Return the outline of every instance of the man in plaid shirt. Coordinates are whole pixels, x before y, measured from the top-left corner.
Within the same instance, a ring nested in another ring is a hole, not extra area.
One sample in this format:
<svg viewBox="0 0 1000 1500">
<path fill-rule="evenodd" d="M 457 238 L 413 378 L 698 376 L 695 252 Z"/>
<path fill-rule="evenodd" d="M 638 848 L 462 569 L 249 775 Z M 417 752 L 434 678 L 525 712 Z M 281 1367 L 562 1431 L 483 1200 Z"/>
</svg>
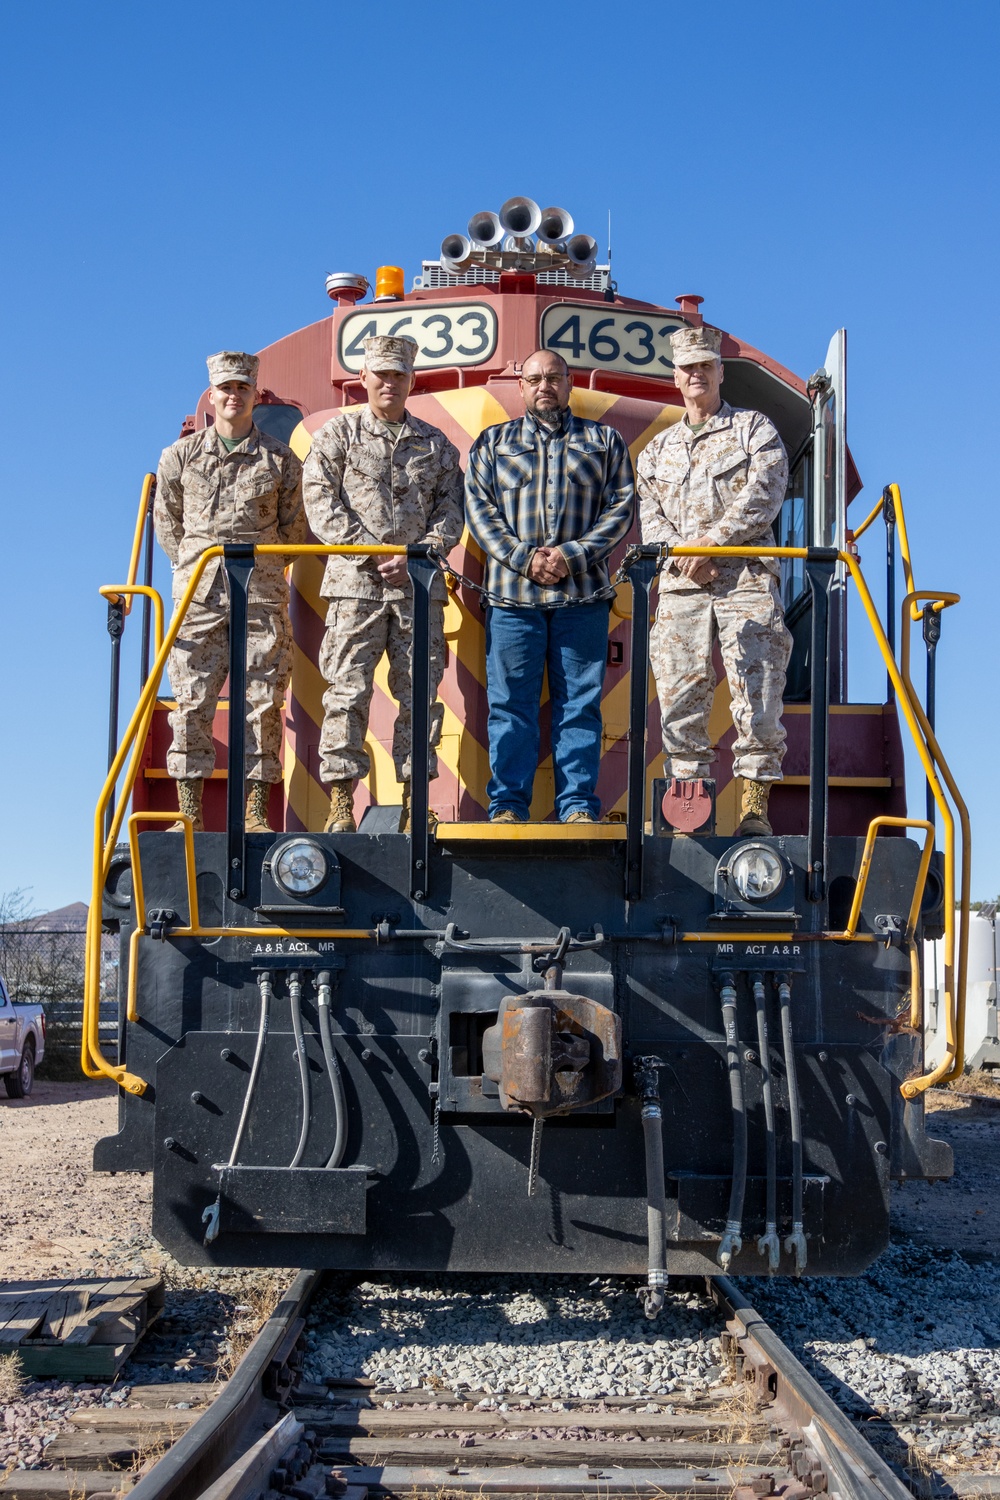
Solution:
<svg viewBox="0 0 1000 1500">
<path fill-rule="evenodd" d="M 607 557 L 629 529 L 633 515 L 634 480 L 627 446 L 618 431 L 569 412 L 572 383 L 566 362 L 553 351 L 536 351 L 523 362 L 520 384 L 526 416 L 484 430 L 471 449 L 466 479 L 466 511 L 469 528 L 487 556 L 486 670 L 489 707 L 488 732 L 492 776 L 488 785 L 490 821 L 528 822 L 540 738 L 539 711 L 544 670 L 548 666 L 556 815 L 564 823 L 595 823 L 601 808 L 595 792 L 601 753 L 601 702 L 607 653 L 610 591 Z"/>
</svg>

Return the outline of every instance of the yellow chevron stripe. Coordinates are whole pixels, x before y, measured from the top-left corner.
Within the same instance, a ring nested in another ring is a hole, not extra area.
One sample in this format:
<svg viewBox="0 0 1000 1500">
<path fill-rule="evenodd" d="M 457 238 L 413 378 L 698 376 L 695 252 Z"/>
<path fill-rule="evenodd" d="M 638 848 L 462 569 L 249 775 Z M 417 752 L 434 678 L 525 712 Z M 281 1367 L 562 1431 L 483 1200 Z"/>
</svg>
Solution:
<svg viewBox="0 0 1000 1500">
<path fill-rule="evenodd" d="M 629 447 L 630 454 L 634 465 L 644 448 L 656 435 L 683 418 L 684 414 L 684 407 L 664 406 L 660 413 Z"/>
<path fill-rule="evenodd" d="M 325 623 L 327 612 L 327 601 L 321 597 L 321 588 L 325 570 L 325 559 L 321 557 L 309 556 L 297 559 L 293 565 L 290 576 L 292 586 L 313 611 L 321 622 Z"/>
<path fill-rule="evenodd" d="M 508 415 L 497 399 L 483 387 L 468 387 L 447 391 L 433 392 L 433 397 L 471 437 L 476 438 L 485 428 L 508 421 Z"/>
<path fill-rule="evenodd" d="M 577 387 L 573 387 L 570 399 L 570 408 L 574 415 L 594 421 L 600 421 L 605 412 L 620 399 L 617 394 Z"/>
<path fill-rule="evenodd" d="M 368 787 L 374 801 L 380 805 L 396 805 L 402 802 L 402 788 L 397 778 L 391 754 L 391 750 L 369 732 L 364 740 L 364 747 L 370 758 L 371 769 L 364 783 Z"/>
<path fill-rule="evenodd" d="M 461 786 L 472 795 L 481 807 L 486 808 L 485 790 L 490 774 L 488 751 L 450 708 L 445 704 L 441 744 L 438 752 L 439 760 L 455 775 Z M 457 746 L 457 754 L 453 751 L 452 746 Z"/>
<path fill-rule="evenodd" d="M 304 461 L 311 447 L 312 437 L 303 423 L 299 423 L 293 430 L 288 440 L 288 445 L 300 460 Z M 350 403 L 338 409 L 338 413 L 356 410 L 361 403 Z"/>
<path fill-rule="evenodd" d="M 309 774 L 303 762 L 286 753 L 286 761 L 284 769 L 284 785 L 286 798 L 296 817 L 306 830 L 321 831 L 325 822 L 329 803 L 329 795 L 320 783 Z"/>
<path fill-rule="evenodd" d="M 322 699 L 326 689 L 326 684 L 316 664 L 295 644 L 293 648 L 293 671 L 292 682 L 294 695 L 318 727 L 322 727 L 323 717 Z"/>
</svg>

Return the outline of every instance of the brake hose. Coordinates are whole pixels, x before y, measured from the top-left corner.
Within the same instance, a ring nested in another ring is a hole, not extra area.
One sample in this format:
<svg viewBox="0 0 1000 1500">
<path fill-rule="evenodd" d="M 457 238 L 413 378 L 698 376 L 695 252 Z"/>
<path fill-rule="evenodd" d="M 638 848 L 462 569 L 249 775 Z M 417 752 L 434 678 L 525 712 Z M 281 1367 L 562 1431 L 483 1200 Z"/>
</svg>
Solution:
<svg viewBox="0 0 1000 1500">
<path fill-rule="evenodd" d="M 245 1131 L 259 1075 L 268 1027 L 270 1003 L 273 995 L 273 988 L 270 975 L 262 972 L 257 978 L 260 995 L 260 1006 L 258 1032 L 253 1060 L 236 1133 L 226 1167 L 235 1167 Z M 204 1209 L 201 1220 L 207 1225 L 203 1239 L 205 1244 L 211 1243 L 218 1236 L 221 1205 L 221 1190 L 213 1203 Z"/>
<path fill-rule="evenodd" d="M 747 1127 L 740 1048 L 737 1024 L 737 994 L 732 974 L 724 974 L 720 995 L 722 1007 L 727 1067 L 730 1088 L 733 1128 L 733 1162 L 731 1190 L 727 1220 L 716 1258 L 724 1272 L 728 1271 L 732 1258 L 740 1253 L 742 1246 L 741 1232 L 747 1169 Z"/>
<path fill-rule="evenodd" d="M 330 1169 L 337 1168 L 343 1159 L 347 1140 L 346 1117 L 346 1103 L 342 1075 L 332 1039 L 331 1016 L 332 985 L 330 971 L 320 971 L 317 982 L 319 1023 L 324 1056 L 333 1099 L 335 1122 L 335 1139 L 333 1149 L 325 1167 Z"/>
<path fill-rule="evenodd" d="M 789 1116 L 792 1150 L 792 1233 L 784 1240 L 784 1250 L 795 1257 L 795 1272 L 798 1276 L 804 1271 L 807 1261 L 807 1249 L 803 1224 L 803 1159 L 800 1102 L 793 1038 L 790 984 L 786 979 L 780 979 L 778 985 L 780 1005 L 782 1038 L 787 1082 Z"/>
<path fill-rule="evenodd" d="M 766 1140 L 766 1216 L 765 1233 L 757 1239 L 758 1254 L 768 1257 L 768 1268 L 773 1273 L 778 1270 L 780 1258 L 780 1243 L 777 1233 L 777 1171 L 774 1103 L 766 1009 L 766 994 L 763 980 L 757 977 L 752 985 L 756 1011 L 758 1047 L 761 1068 Z"/>
<path fill-rule="evenodd" d="M 645 1316 L 652 1321 L 662 1309 L 667 1278 L 665 1263 L 665 1225 L 666 1207 L 662 1117 L 658 1073 L 663 1066 L 662 1060 L 654 1055 L 636 1059 L 636 1074 L 642 1096 L 641 1113 L 645 1151 L 647 1207 L 648 1263 L 647 1288 L 639 1293 Z"/>
<path fill-rule="evenodd" d="M 302 1121 L 297 1148 L 289 1167 L 294 1168 L 299 1166 L 304 1155 L 309 1132 L 311 1111 L 308 1062 L 303 1031 L 301 1009 L 301 974 L 297 971 L 291 971 L 288 982 L 292 1024 L 295 1041 L 301 1094 Z"/>
</svg>

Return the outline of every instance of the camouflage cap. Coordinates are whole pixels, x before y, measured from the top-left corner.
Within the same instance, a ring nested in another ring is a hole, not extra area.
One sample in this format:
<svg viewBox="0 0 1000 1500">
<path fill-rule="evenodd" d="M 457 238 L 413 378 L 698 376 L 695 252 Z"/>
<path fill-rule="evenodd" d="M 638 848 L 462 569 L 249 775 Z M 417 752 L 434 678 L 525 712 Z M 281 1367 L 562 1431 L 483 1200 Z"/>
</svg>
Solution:
<svg viewBox="0 0 1000 1500">
<path fill-rule="evenodd" d="M 409 336 L 371 335 L 363 339 L 364 367 L 370 371 L 385 370 L 395 370 L 405 373 L 412 373 L 418 349 L 416 341 Z"/>
<path fill-rule="evenodd" d="M 678 329 L 670 336 L 671 351 L 674 365 L 683 367 L 721 359 L 720 353 L 722 336 L 721 331 L 708 325 L 699 327 L 685 326 Z"/>
<path fill-rule="evenodd" d="M 236 381 L 252 386 L 256 384 L 259 361 L 257 356 L 245 352 L 223 351 L 210 357 L 206 360 L 211 386 L 218 386 L 230 381 Z"/>
</svg>

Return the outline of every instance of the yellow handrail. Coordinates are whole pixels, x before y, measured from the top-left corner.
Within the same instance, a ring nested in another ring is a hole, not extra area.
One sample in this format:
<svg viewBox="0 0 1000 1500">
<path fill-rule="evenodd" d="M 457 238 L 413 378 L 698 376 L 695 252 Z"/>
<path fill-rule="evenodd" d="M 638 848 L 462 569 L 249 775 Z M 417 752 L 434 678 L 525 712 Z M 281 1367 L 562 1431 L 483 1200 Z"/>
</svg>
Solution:
<svg viewBox="0 0 1000 1500">
<path fill-rule="evenodd" d="M 87 1076 L 109 1076 L 130 1092 L 142 1094 L 147 1082 L 105 1058 L 100 1048 L 98 1029 L 100 978 L 100 907 L 111 857 L 137 773 L 162 674 L 181 625 L 208 563 L 224 554 L 222 545 L 207 548 L 196 561 L 167 631 L 158 642 L 154 663 L 98 799 L 94 827 L 93 895 L 88 916 L 82 1061 Z M 947 954 L 954 951 L 954 818 L 935 769 L 938 765 L 961 813 L 963 836 L 963 906 L 967 909 L 968 820 L 966 810 L 907 675 L 897 666 L 856 557 L 840 551 L 836 555 L 851 574 L 887 668 L 937 806 L 941 812 L 945 833 L 945 864 L 946 990 L 951 1046 L 944 1064 L 926 1077 L 907 1080 L 900 1086 L 905 1098 L 913 1098 L 950 1070 L 949 1077 L 961 1068 L 964 1028 L 966 921 L 964 927 L 957 986 L 948 990 Z M 185 824 L 185 856 L 189 895 L 189 927 L 171 929 L 177 936 L 288 936 L 369 938 L 374 930 L 201 928 L 197 921 L 197 892 L 193 898 L 194 856 L 192 832 Z M 390 545 L 353 546 L 258 544 L 256 556 L 406 555 L 407 547 Z M 778 558 L 809 560 L 811 549 L 791 547 L 681 547 L 670 548 L 671 557 Z M 137 821 L 178 820 L 176 814 L 133 814 L 129 821 L 129 840 L 133 853 L 134 879 L 138 878 L 137 915 L 145 916 L 135 830 Z M 102 835 L 104 812 L 118 782 L 130 744 L 133 750 L 121 795 L 106 840 Z M 131 1019 L 135 1012 L 133 975 L 144 919 L 132 934 L 128 1014 Z M 917 915 L 930 854 L 931 842 L 925 841 L 914 899 Z M 901 526 L 901 541 L 908 584 L 913 584 L 904 520 Z M 876 819 L 869 827 L 865 848 L 870 865 L 870 846 L 880 825 L 891 820 Z M 871 940 L 870 935 L 858 933 L 849 929 L 830 939 Z M 717 934 L 685 934 L 686 941 L 719 939 Z M 912 588 L 904 606 L 904 616 L 915 608 Z M 860 914 L 860 896 L 855 896 L 854 929 Z M 917 921 L 912 903 L 908 931 Z M 898 486 L 891 486 L 898 506 Z M 912 819 L 909 826 L 928 826 Z"/>
<path fill-rule="evenodd" d="M 101 1049 L 99 1035 L 101 910 L 104 887 L 110 863 L 125 812 L 137 776 L 145 740 L 156 703 L 157 692 L 168 657 L 208 562 L 225 554 L 221 545 L 206 549 L 195 562 L 183 594 L 154 657 L 150 673 L 106 777 L 95 812 L 92 872 L 92 899 L 89 906 L 85 945 L 84 1008 L 81 1047 L 81 1068 L 87 1077 L 108 1077 L 131 1094 L 140 1095 L 147 1089 L 147 1082 L 123 1066 L 111 1063 Z M 302 545 L 285 547 L 260 546 L 256 552 L 268 555 L 406 555 L 405 546 L 374 545 L 367 547 Z M 132 753 L 122 790 L 106 839 L 103 834 L 104 811 L 117 785 L 130 745 Z"/>
<path fill-rule="evenodd" d="M 955 912 L 954 908 L 955 830 L 954 818 L 934 766 L 940 764 L 951 791 L 955 784 L 936 743 L 933 754 L 926 733 L 929 727 L 911 683 L 903 677 L 895 661 L 857 560 L 849 556 L 846 560 L 880 649 L 936 803 L 941 813 L 944 831 L 945 937 L 945 956 L 954 952 Z M 960 964 L 958 985 L 949 988 L 946 962 L 946 1000 L 947 1028 L 956 1043 L 955 1051 L 950 1051 L 942 1065 L 926 1075 L 906 1080 L 900 1087 L 904 1098 L 911 1099 L 941 1080 L 952 1067 L 961 1068 L 964 1060 L 956 1039 L 964 1033 L 965 987 L 965 970 Z M 904 620 L 908 619 L 911 606 L 906 604 L 903 609 Z M 967 816 L 963 816 L 963 839 L 966 838 Z"/>
<path fill-rule="evenodd" d="M 917 925 L 927 874 L 934 845 L 934 827 L 929 821 L 888 815 L 878 815 L 870 822 L 863 851 L 852 905 L 844 935 L 848 937 L 855 936 L 874 852 L 875 842 L 879 827 L 910 827 L 925 829 L 925 840 L 906 926 L 906 937 L 911 937 Z"/>
<path fill-rule="evenodd" d="M 139 592 L 146 592 L 145 588 L 135 588 L 150 496 L 156 477 L 153 473 L 146 473 L 142 484 L 137 518 L 127 577 L 127 586 L 109 591 L 103 588 L 99 591 L 111 602 L 117 602 L 119 595 L 125 595 L 125 616 L 131 612 L 132 595 Z"/>
<path fill-rule="evenodd" d="M 942 1061 L 930 1076 L 936 1082 L 950 1080 L 961 1075 L 964 1068 L 965 1008 L 968 968 L 969 923 L 971 892 L 971 825 L 967 807 L 913 686 L 909 673 L 910 651 L 910 629 L 914 600 L 936 598 L 944 608 L 958 601 L 959 596 L 918 592 L 904 599 L 901 612 L 901 675 L 910 693 L 916 714 L 931 754 L 939 768 L 958 811 L 962 836 L 960 909 L 961 917 L 958 951 L 958 973 L 953 988 L 959 1000 L 956 1006 L 945 1005 L 946 1049 Z M 944 977 L 946 1000 L 952 988 L 950 980 L 953 975 L 955 894 L 954 881 L 954 850 L 949 862 L 946 842 L 944 903 L 945 925 Z M 953 824 L 950 831 L 953 842 Z"/>
<path fill-rule="evenodd" d="M 906 589 L 901 611 L 900 674 L 907 690 L 907 697 L 931 755 L 937 765 L 959 813 L 962 834 L 960 911 L 961 915 L 957 981 L 954 975 L 954 824 L 945 821 L 945 991 L 948 1002 L 945 1009 L 946 1050 L 940 1066 L 920 1079 L 908 1080 L 903 1090 L 906 1097 L 913 1097 L 916 1084 L 924 1088 L 959 1076 L 964 1069 L 965 997 L 967 984 L 969 903 L 971 895 L 971 826 L 966 806 L 924 710 L 910 675 L 910 624 L 922 618 L 927 608 L 937 614 L 961 601 L 958 593 L 916 590 L 903 503 L 898 483 L 887 486 L 875 508 L 853 534 L 855 541 L 884 509 L 887 491 L 891 497 L 898 526 Z M 911 999 L 911 1023 L 915 1025 L 918 1011 L 922 1020 L 922 1004 Z"/>
<path fill-rule="evenodd" d="M 164 625 L 164 611 L 162 598 L 159 592 L 151 586 L 130 583 L 123 585 L 101 586 L 97 592 L 111 602 L 116 602 L 122 596 L 126 597 L 126 614 L 130 612 L 131 598 L 137 595 L 147 597 L 151 600 L 154 614 L 154 651 L 158 651 L 162 641 Z"/>
</svg>

